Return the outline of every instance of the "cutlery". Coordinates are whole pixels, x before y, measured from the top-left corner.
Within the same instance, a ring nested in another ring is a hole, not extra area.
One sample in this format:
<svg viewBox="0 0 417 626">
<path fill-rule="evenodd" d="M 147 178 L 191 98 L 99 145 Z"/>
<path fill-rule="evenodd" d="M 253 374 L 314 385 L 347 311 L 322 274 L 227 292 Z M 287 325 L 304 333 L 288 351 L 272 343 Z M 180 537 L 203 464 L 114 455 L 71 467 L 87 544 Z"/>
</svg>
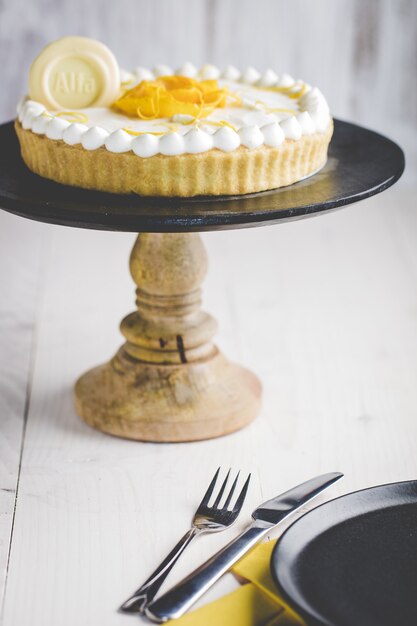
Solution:
<svg viewBox="0 0 417 626">
<path fill-rule="evenodd" d="M 229 508 L 237 483 L 239 475 L 238 473 L 222 506 L 221 502 L 231 472 L 230 468 L 213 503 L 210 507 L 209 502 L 214 490 L 220 471 L 220 466 L 216 472 L 202 500 L 195 513 L 191 527 L 159 566 L 135 593 L 121 605 L 120 610 L 124 612 L 138 613 L 144 613 L 147 604 L 151 602 L 181 554 L 196 536 L 206 533 L 217 532 L 224 530 L 232 525 L 236 520 L 240 512 L 246 496 L 250 478 L 250 473 L 233 507 Z"/>
<path fill-rule="evenodd" d="M 253 522 L 246 530 L 221 550 L 165 594 L 151 603 L 145 610 L 145 615 L 153 621 L 159 623 L 180 617 L 224 574 L 246 553 L 277 525 L 343 476 L 343 474 L 335 472 L 315 477 L 260 505 L 252 514 Z"/>
</svg>

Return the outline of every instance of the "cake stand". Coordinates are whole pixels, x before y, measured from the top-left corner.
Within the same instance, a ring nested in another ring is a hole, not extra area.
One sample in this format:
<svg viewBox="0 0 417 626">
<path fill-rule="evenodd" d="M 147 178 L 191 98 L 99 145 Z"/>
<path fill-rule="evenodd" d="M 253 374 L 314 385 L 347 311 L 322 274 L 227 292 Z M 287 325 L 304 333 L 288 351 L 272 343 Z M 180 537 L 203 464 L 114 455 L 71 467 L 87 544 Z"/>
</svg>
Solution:
<svg viewBox="0 0 417 626">
<path fill-rule="evenodd" d="M 122 196 L 68 187 L 51 182 L 32 174 L 23 163 L 12 123 L 0 125 L 0 207 L 25 218 L 67 226 L 140 233 L 130 256 L 130 270 L 137 287 L 137 310 L 121 321 L 121 331 L 126 341 L 111 361 L 82 375 L 75 385 L 76 408 L 80 416 L 90 425 L 102 431 L 131 439 L 153 441 L 190 441 L 220 436 L 245 426 L 256 416 L 260 407 L 261 384 L 252 372 L 227 360 L 212 342 L 216 329 L 215 319 L 200 309 L 201 283 L 207 270 L 207 256 L 198 232 L 276 224 L 328 212 L 381 192 L 398 180 L 404 170 L 404 155 L 397 145 L 383 136 L 349 123 L 336 121 L 327 164 L 318 174 L 294 185 L 273 191 L 243 196 L 180 198 L 148 198 L 131 195 Z"/>
</svg>

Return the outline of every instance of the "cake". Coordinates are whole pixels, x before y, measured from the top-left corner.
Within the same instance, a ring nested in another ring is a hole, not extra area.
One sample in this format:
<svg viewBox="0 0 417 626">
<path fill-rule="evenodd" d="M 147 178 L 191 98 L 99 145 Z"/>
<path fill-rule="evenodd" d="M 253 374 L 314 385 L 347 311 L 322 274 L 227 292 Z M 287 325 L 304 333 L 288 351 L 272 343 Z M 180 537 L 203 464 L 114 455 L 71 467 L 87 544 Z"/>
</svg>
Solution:
<svg viewBox="0 0 417 626">
<path fill-rule="evenodd" d="M 222 69 L 210 64 L 197 68 L 188 61 L 175 71 L 164 64 L 151 69 L 140 67 L 131 72 L 121 71 L 111 51 L 101 43 L 83 37 L 66 37 L 47 46 L 33 63 L 30 74 L 29 93 L 19 104 L 15 126 L 25 164 L 38 175 L 68 185 L 121 194 L 133 193 L 146 196 L 180 196 L 244 194 L 259 192 L 292 184 L 314 174 L 326 163 L 328 146 L 333 132 L 333 125 L 328 105 L 320 90 L 285 73 L 278 76 L 271 68 L 261 73 L 250 67 L 242 72 L 230 65 Z"/>
</svg>

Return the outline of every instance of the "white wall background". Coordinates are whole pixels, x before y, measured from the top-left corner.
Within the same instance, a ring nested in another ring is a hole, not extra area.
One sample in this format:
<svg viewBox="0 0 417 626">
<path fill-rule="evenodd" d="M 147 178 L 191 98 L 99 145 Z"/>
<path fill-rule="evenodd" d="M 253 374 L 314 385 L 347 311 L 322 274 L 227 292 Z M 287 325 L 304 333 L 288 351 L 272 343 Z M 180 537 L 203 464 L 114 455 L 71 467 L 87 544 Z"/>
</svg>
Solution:
<svg viewBox="0 0 417 626">
<path fill-rule="evenodd" d="M 232 63 L 242 68 L 250 64 L 261 70 L 271 66 L 278 72 L 286 71 L 319 86 L 328 98 L 334 115 L 360 123 L 382 132 L 399 142 L 406 151 L 407 169 L 403 182 L 417 183 L 417 0 L 30 0 L 0 0 L 0 120 L 5 121 L 14 116 L 16 102 L 25 90 L 30 62 L 45 44 L 62 35 L 77 34 L 100 38 L 112 48 L 122 66 L 151 65 L 162 62 L 177 66 L 185 60 L 200 64 L 210 61 L 222 65 Z"/>
</svg>

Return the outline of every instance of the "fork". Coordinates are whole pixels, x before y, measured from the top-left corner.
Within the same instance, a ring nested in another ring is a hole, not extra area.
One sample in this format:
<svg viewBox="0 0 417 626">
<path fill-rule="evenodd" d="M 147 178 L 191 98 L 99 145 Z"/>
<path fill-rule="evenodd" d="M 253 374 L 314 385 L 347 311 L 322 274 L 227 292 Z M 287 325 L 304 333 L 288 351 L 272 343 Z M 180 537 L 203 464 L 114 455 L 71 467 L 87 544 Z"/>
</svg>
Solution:
<svg viewBox="0 0 417 626">
<path fill-rule="evenodd" d="M 240 512 L 245 499 L 251 475 L 249 474 L 243 487 L 232 509 L 229 508 L 237 483 L 239 476 L 238 472 L 224 503 L 221 507 L 220 505 L 231 471 L 229 470 L 213 503 L 210 507 L 209 502 L 214 490 L 220 471 L 220 466 L 216 472 L 201 502 L 196 511 L 190 528 L 164 560 L 151 575 L 133 595 L 121 605 L 120 610 L 124 612 L 143 613 L 147 605 L 152 601 L 174 565 L 180 556 L 195 537 L 204 533 L 223 531 L 235 522 Z"/>
</svg>

